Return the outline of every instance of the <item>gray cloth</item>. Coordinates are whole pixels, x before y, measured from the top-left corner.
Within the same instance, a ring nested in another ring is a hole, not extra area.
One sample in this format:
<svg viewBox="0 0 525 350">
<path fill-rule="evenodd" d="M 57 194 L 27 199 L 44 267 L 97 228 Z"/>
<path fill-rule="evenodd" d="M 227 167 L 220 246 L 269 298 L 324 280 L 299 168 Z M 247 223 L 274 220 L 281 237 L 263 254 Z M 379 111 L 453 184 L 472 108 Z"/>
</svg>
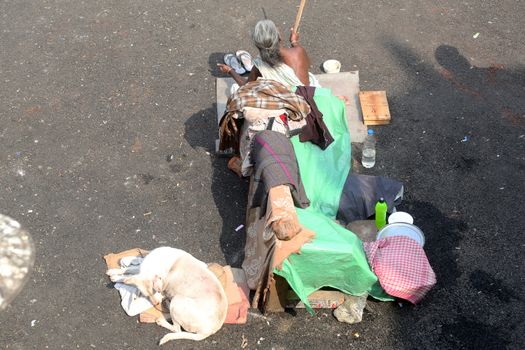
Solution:
<svg viewBox="0 0 525 350">
<path fill-rule="evenodd" d="M 363 220 L 368 218 L 375 214 L 375 206 L 377 202 L 383 196 L 388 206 L 388 212 L 391 213 L 394 207 L 401 202 L 403 193 L 403 187 L 402 183 L 385 177 L 365 175 L 349 174 L 345 182 L 340 200 L 337 219 L 346 225 L 351 222 L 357 220 Z"/>
<path fill-rule="evenodd" d="M 297 162 L 292 144 L 287 137 L 280 133 L 267 130 L 258 133 L 254 138 L 251 154 L 251 161 L 254 165 L 253 183 L 254 187 L 253 195 L 249 196 L 248 201 L 248 208 L 261 207 L 260 217 L 264 216 L 266 212 L 266 205 L 269 190 L 274 187 L 280 185 L 289 185 L 295 206 L 303 208 L 307 207 L 310 203 L 306 195 L 300 176 Z"/>
</svg>

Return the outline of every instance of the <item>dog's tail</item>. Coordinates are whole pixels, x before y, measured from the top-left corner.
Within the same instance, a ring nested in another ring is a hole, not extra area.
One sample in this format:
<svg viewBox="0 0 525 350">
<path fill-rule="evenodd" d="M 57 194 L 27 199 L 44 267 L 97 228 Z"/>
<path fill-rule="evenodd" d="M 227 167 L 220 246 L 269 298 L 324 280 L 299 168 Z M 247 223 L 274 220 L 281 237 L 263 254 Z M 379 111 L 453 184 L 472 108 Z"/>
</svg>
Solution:
<svg viewBox="0 0 525 350">
<path fill-rule="evenodd" d="M 169 341 L 174 340 L 181 339 L 185 339 L 199 341 L 204 339 L 211 335 L 212 334 L 207 334 L 193 333 L 187 332 L 181 331 L 183 332 L 169 333 L 162 337 L 158 345 L 162 345 Z"/>
</svg>

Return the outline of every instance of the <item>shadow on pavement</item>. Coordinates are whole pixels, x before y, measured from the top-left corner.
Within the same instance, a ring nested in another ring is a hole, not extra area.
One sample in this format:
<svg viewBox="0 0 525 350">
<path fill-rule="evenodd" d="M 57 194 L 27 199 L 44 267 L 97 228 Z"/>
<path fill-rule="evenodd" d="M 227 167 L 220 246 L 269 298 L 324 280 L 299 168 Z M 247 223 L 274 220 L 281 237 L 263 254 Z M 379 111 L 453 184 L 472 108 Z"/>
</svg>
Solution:
<svg viewBox="0 0 525 350">
<path fill-rule="evenodd" d="M 244 259 L 245 232 L 244 228 L 235 231 L 240 225 L 244 225 L 248 182 L 240 179 L 232 172 L 227 167 L 228 157 L 223 157 L 215 155 L 215 141 L 218 137 L 218 130 L 216 122 L 216 106 L 214 103 L 211 107 L 197 112 L 187 119 L 185 123 L 185 140 L 193 147 L 203 147 L 211 154 L 212 178 L 212 182 L 211 189 L 215 204 L 222 219 L 222 226 L 220 238 L 221 249 L 225 257 L 226 263 L 234 267 L 240 267 Z"/>
<path fill-rule="evenodd" d="M 220 71 L 217 65 L 219 63 L 224 63 L 224 57 L 226 53 L 222 52 L 216 52 L 210 54 L 208 59 L 209 69 L 210 74 L 214 77 L 224 77 L 228 76 L 228 75 L 221 72 Z"/>
<path fill-rule="evenodd" d="M 524 166 L 523 161 L 523 142 L 518 141 L 525 130 L 525 100 L 524 96 L 525 66 L 508 67 L 494 62 L 487 68 L 473 67 L 457 48 L 442 44 L 435 49 L 436 66 L 424 61 L 413 49 L 390 38 L 385 38 L 383 42 L 405 74 L 407 81 L 404 93 L 389 97 L 391 113 L 398 118 L 390 126 L 382 141 L 387 145 L 397 143 L 398 149 L 386 163 L 405 182 L 406 196 L 399 209 L 411 213 L 427 238 L 425 250 L 437 277 L 437 285 L 419 305 L 400 308 L 393 311 L 394 337 L 406 348 L 412 348 L 416 344 L 421 348 L 504 349 L 510 344 L 519 344 L 523 329 L 523 311 L 517 308 L 523 289 L 516 279 L 512 256 L 518 256 L 520 247 L 501 248 L 516 238 L 516 227 L 520 226 L 510 211 L 498 207 L 513 207 L 513 197 L 500 192 L 505 188 L 523 189 Z M 501 260 L 477 259 L 481 250 L 486 254 L 499 255 Z M 405 144 L 398 135 L 409 135 L 417 140 Z M 420 138 L 418 149 L 409 149 L 418 144 Z M 505 235 L 494 235 L 501 230 Z M 499 188 L 492 184 L 502 184 Z"/>
</svg>

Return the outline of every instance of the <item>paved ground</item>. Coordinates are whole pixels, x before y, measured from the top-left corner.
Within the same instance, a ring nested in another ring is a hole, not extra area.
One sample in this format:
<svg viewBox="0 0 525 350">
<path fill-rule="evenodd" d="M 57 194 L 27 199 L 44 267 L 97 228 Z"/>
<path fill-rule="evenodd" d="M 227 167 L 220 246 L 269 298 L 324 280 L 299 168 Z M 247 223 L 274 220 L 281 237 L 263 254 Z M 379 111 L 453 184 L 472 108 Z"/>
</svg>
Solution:
<svg viewBox="0 0 525 350">
<path fill-rule="evenodd" d="M 167 244 L 183 248 L 202 260 L 239 265 L 242 259 L 243 233 L 233 229 L 243 222 L 246 186 L 225 169 L 226 160 L 212 156 L 215 135 L 214 92 L 215 64 L 224 53 L 241 48 L 253 50 L 248 36 L 252 27 L 265 13 L 286 29 L 295 17 L 294 1 L 241 2 L 237 1 L 49 1 L 5 0 L 0 3 L 0 211 L 20 221 L 33 234 L 37 250 L 36 267 L 26 288 L 10 307 L 0 314 L 0 346 L 7 349 L 79 348 L 152 349 L 165 331 L 153 325 L 141 325 L 121 311 L 117 296 L 104 276 L 103 254 L 137 246 L 149 248 Z M 391 126 L 376 128 L 379 140 L 377 165 L 371 173 L 392 176 L 405 182 L 406 198 L 402 208 L 412 213 L 427 236 L 426 250 L 438 277 L 438 285 L 419 306 L 400 306 L 396 303 L 374 303 L 360 325 L 340 324 L 327 312 L 272 315 L 267 319 L 253 314 L 246 326 L 225 326 L 217 335 L 199 343 L 181 341 L 167 348 L 238 349 L 245 335 L 249 349 L 384 348 L 489 349 L 524 348 L 523 196 L 525 173 L 525 80 L 524 3 L 518 0 L 472 2 L 415 0 L 411 1 L 309 1 L 303 18 L 302 41 L 309 50 L 316 73 L 324 59 L 338 57 L 345 70 L 360 70 L 362 89 L 387 89 L 393 120 Z"/>
</svg>

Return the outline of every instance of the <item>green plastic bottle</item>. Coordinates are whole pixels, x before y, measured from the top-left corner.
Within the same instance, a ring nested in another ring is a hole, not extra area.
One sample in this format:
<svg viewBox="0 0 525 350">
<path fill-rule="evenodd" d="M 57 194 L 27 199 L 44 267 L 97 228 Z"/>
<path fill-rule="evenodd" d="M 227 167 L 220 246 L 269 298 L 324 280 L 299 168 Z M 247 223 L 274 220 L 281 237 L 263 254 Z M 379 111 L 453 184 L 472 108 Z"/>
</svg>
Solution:
<svg viewBox="0 0 525 350">
<path fill-rule="evenodd" d="M 379 230 L 386 225 L 387 204 L 382 196 L 379 201 L 376 203 L 375 208 L 375 221 L 377 229 Z"/>
</svg>

